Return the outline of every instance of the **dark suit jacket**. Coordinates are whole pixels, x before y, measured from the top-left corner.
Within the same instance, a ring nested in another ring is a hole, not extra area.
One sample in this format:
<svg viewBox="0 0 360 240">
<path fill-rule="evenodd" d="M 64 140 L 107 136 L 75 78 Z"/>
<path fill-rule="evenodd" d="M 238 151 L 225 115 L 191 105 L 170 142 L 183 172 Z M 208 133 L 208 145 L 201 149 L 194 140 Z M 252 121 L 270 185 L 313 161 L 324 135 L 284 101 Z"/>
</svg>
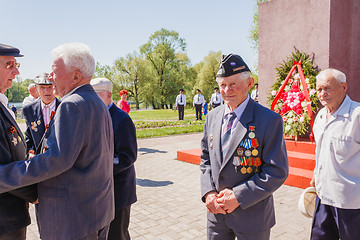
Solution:
<svg viewBox="0 0 360 240">
<path fill-rule="evenodd" d="M 222 160 L 221 145 L 221 131 L 222 121 L 226 105 L 222 105 L 209 112 L 205 121 L 204 134 L 201 145 L 202 149 L 200 168 L 202 172 L 201 177 L 201 192 L 203 202 L 205 194 L 211 191 L 219 192 L 226 188 L 232 189 L 240 205 L 240 206 L 231 213 L 225 215 L 208 213 L 208 219 L 215 222 L 226 220 L 229 227 L 241 232 L 250 233 L 256 233 L 270 229 L 275 223 L 275 218 L 272 193 L 281 186 L 286 179 L 288 174 L 288 162 L 286 149 L 283 134 L 283 122 L 281 116 L 250 99 L 239 122 L 233 131 L 229 146 L 228 154 Z M 255 173 L 255 166 L 251 173 L 242 174 L 240 170 L 236 172 L 233 163 L 234 157 L 240 144 L 243 139 L 249 139 L 249 126 L 254 126 L 256 138 L 259 144 L 257 157 L 260 157 L 261 161 L 260 172 Z"/>
<path fill-rule="evenodd" d="M 30 186 L 32 187 L 27 187 L 0 194 L 0 237 L 2 235 L 18 229 L 23 228 L 30 224 L 30 218 L 27 206 L 27 201 L 34 201 L 37 199 L 36 186 Z M 0 102 L 0 164 L 3 165 L 10 164 L 11 162 L 23 160 L 25 159 L 25 142 L 21 130 L 6 108 Z M 8 178 L 4 173 L 1 178 Z"/>
<path fill-rule="evenodd" d="M 137 201 L 136 192 L 136 180 L 134 164 L 137 157 L 137 152 L 136 129 L 129 115 L 114 104 L 109 109 L 112 120 L 114 133 L 114 181 L 115 207 L 117 209 L 123 208 Z"/>
<path fill-rule="evenodd" d="M 38 191 L 39 201 L 37 215 L 41 226 L 40 231 L 40 238 L 50 240 L 78 239 L 98 231 L 111 222 L 114 216 L 113 171 L 113 139 L 112 122 L 108 109 L 88 83 L 78 88 L 61 102 L 53 118 L 53 122 L 45 134 L 45 140 L 48 150 L 27 161 L 20 161 L 0 167 L 0 176 L 8 176 L 0 182 L 0 193 L 22 186 L 38 183 Z"/>
<path fill-rule="evenodd" d="M 43 116 L 41 109 L 41 99 L 39 99 L 29 104 L 24 107 L 22 111 L 24 118 L 25 118 L 27 127 L 25 132 L 26 152 L 28 153 L 30 149 L 36 151 L 42 138 L 44 133 L 45 133 L 45 128 Z M 60 100 L 56 98 L 55 97 L 56 103 L 55 109 L 57 109 L 58 105 L 60 104 Z M 33 125 L 36 124 L 36 126 Z"/>
</svg>

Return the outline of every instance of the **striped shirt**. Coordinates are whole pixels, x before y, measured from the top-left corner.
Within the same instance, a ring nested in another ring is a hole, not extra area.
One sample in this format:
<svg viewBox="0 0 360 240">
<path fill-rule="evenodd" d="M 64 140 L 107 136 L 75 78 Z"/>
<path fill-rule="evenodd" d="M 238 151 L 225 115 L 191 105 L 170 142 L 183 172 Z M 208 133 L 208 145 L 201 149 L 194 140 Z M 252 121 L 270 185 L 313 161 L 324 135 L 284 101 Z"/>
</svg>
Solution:
<svg viewBox="0 0 360 240">
<path fill-rule="evenodd" d="M 44 125 L 46 126 L 50 123 L 51 117 L 51 112 L 55 112 L 56 102 L 55 97 L 54 99 L 50 104 L 46 105 L 41 101 L 41 108 L 43 116 L 44 121 Z"/>
</svg>

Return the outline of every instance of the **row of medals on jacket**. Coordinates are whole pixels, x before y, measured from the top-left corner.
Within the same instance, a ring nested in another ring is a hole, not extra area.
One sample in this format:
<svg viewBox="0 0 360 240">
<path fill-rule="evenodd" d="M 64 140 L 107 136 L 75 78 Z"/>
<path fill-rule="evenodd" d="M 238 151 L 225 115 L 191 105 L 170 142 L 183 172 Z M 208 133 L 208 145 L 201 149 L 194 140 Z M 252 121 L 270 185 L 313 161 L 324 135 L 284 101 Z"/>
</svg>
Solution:
<svg viewBox="0 0 360 240">
<path fill-rule="evenodd" d="M 237 149 L 233 160 L 233 164 L 235 168 L 236 173 L 237 172 L 239 167 L 242 166 L 240 170 L 241 174 L 249 174 L 253 172 L 252 166 L 255 166 L 255 172 L 259 172 L 259 168 L 258 168 L 261 164 L 261 160 L 258 156 L 259 152 L 257 148 L 259 145 L 255 132 L 255 126 L 249 126 L 249 130 L 248 137 L 250 138 L 244 138 Z"/>
</svg>

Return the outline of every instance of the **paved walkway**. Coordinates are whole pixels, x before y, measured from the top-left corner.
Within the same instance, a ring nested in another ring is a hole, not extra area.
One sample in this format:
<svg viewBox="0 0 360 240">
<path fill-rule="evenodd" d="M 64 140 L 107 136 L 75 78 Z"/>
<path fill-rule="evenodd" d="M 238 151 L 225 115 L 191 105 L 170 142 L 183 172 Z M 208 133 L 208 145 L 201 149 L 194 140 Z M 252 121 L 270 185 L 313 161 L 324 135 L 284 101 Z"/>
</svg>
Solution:
<svg viewBox="0 0 360 240">
<path fill-rule="evenodd" d="M 206 239 L 206 209 L 200 198 L 200 185 L 199 181 L 200 171 L 198 166 L 176 160 L 177 150 L 200 148 L 201 133 L 138 140 L 138 159 L 135 165 L 137 174 L 137 187 L 138 201 L 132 207 L 131 213 L 130 234 L 133 240 L 150 240 Z M 283 185 L 279 190 L 275 192 L 276 224 L 271 233 L 271 240 L 301 240 L 309 239 L 311 220 L 301 215 L 297 209 L 297 201 L 303 189 Z M 34 207 L 30 206 L 33 222 L 28 229 L 28 240 L 39 240 L 34 212 Z"/>
</svg>

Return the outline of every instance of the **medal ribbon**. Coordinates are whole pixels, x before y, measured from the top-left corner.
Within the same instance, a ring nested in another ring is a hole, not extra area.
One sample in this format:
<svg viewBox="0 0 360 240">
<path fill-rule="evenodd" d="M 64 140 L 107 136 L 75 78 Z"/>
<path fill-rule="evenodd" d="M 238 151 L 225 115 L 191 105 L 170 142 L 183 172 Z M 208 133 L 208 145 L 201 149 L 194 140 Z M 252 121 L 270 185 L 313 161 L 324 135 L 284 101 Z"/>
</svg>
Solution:
<svg viewBox="0 0 360 240">
<path fill-rule="evenodd" d="M 255 162 L 254 160 L 254 165 L 255 167 L 259 167 L 261 165 L 261 161 L 259 157 L 254 158 Z"/>
<path fill-rule="evenodd" d="M 251 139 L 251 141 L 253 148 L 257 148 L 259 145 L 258 140 L 256 138 L 252 138 L 254 139 Z"/>
</svg>

